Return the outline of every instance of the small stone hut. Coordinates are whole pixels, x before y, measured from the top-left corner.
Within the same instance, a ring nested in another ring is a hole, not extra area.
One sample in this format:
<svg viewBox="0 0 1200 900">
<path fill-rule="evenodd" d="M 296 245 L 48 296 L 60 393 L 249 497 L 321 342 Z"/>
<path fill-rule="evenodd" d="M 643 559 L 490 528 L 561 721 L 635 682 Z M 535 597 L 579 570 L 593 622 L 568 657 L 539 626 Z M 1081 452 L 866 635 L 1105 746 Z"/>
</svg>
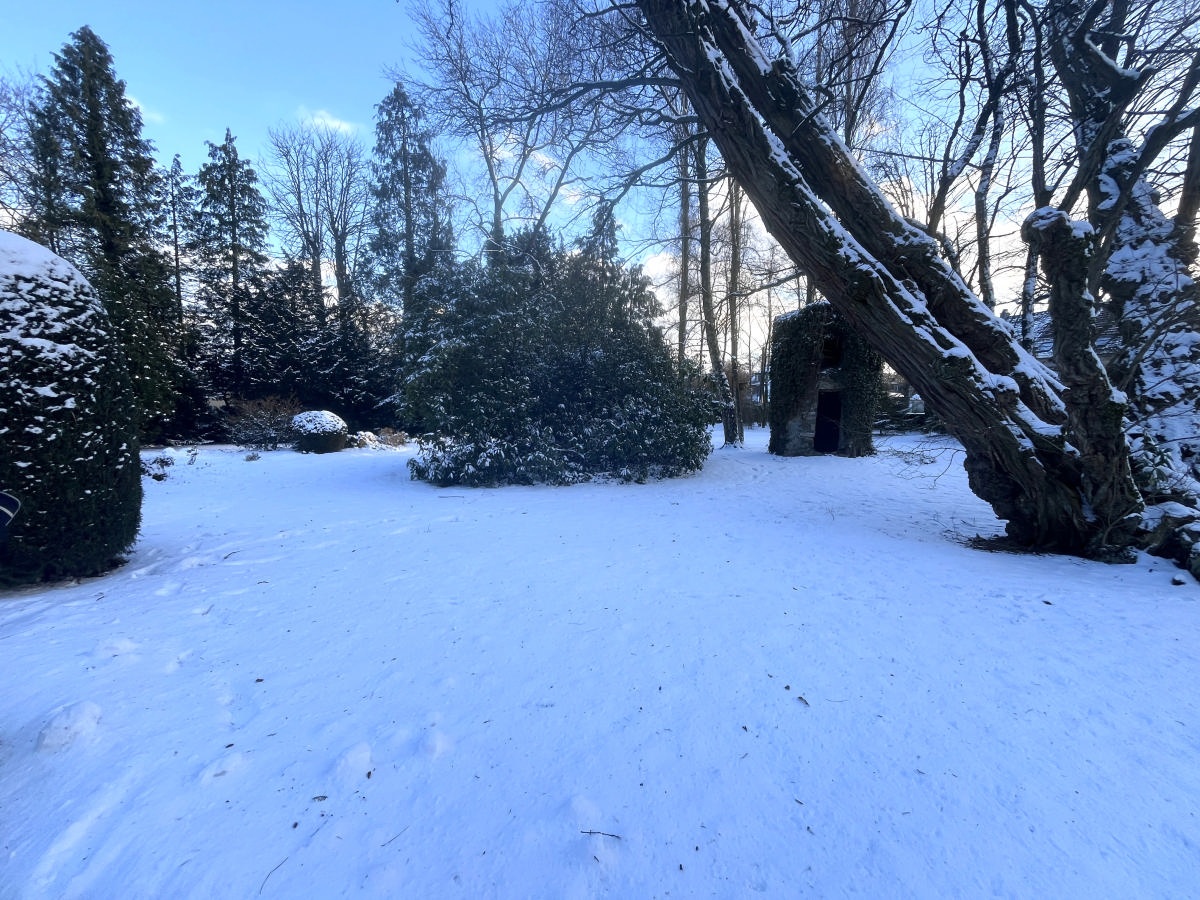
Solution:
<svg viewBox="0 0 1200 900">
<path fill-rule="evenodd" d="M 775 318 L 773 328 L 769 412 L 770 435 L 769 452 L 789 456 L 831 453 L 852 457 L 874 454 L 872 433 L 882 382 L 882 360 L 827 302 L 818 302 Z"/>
</svg>

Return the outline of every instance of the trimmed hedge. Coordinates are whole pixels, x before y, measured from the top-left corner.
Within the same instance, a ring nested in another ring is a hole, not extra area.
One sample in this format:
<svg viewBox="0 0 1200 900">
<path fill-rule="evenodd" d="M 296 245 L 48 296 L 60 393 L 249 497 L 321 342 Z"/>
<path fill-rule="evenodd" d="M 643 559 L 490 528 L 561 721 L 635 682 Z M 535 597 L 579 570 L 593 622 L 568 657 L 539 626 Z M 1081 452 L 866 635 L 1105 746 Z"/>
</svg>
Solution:
<svg viewBox="0 0 1200 900">
<path fill-rule="evenodd" d="M 347 442 L 348 428 L 346 422 L 336 415 L 327 411 L 308 411 L 296 415 L 292 420 L 291 426 L 297 437 L 297 450 L 306 453 L 323 453 L 338 452 L 345 448 Z"/>
<path fill-rule="evenodd" d="M 135 402 L 128 374 L 105 310 L 91 286 L 73 266 L 35 243 L 0 231 L 0 488 L 18 497 L 23 505 L 0 549 L 0 586 L 99 574 L 116 565 L 135 542 L 140 524 L 142 490 Z"/>
</svg>

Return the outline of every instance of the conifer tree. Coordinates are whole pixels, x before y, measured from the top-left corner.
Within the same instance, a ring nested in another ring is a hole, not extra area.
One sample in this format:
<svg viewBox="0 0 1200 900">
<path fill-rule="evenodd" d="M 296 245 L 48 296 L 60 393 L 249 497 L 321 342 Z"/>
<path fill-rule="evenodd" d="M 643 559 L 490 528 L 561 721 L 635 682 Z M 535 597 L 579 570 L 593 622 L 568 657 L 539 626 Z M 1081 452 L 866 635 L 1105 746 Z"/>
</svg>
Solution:
<svg viewBox="0 0 1200 900">
<path fill-rule="evenodd" d="M 32 166 L 31 209 L 20 231 L 77 265 L 100 296 L 129 367 L 144 435 L 154 433 L 172 412 L 178 368 L 173 356 L 175 316 L 171 299 L 168 267 L 157 248 L 157 176 L 151 144 L 142 137 L 142 117 L 125 95 L 125 83 L 116 77 L 112 55 L 102 40 L 87 26 L 75 32 L 59 54 L 49 75 L 45 76 L 31 112 L 30 153 Z"/>
<path fill-rule="evenodd" d="M 375 196 L 375 232 L 372 244 L 378 267 L 377 288 L 383 299 L 398 302 L 406 312 L 412 305 L 415 285 L 436 263 L 435 255 L 451 250 L 453 241 L 444 189 L 446 166 L 432 153 L 432 136 L 425 122 L 424 111 L 408 94 L 399 82 L 376 108 L 376 136 L 373 192 Z"/>
<path fill-rule="evenodd" d="M 245 397 L 250 384 L 247 347 L 260 280 L 266 260 L 266 204 L 258 188 L 258 178 L 249 161 L 239 156 L 234 136 L 227 129 L 225 140 L 219 145 L 209 142 L 209 161 L 201 167 L 197 177 L 200 193 L 191 248 L 197 260 L 197 276 L 200 286 L 199 297 L 206 310 L 210 334 L 206 335 L 207 365 L 215 392 L 234 397 Z"/>
<path fill-rule="evenodd" d="M 179 326 L 184 327 L 184 282 L 187 269 L 185 258 L 199 193 L 194 186 L 192 178 L 184 172 L 179 154 L 175 154 L 170 167 L 162 178 L 162 207 L 164 231 L 171 259 L 171 279 L 175 302 L 175 312 Z"/>
</svg>

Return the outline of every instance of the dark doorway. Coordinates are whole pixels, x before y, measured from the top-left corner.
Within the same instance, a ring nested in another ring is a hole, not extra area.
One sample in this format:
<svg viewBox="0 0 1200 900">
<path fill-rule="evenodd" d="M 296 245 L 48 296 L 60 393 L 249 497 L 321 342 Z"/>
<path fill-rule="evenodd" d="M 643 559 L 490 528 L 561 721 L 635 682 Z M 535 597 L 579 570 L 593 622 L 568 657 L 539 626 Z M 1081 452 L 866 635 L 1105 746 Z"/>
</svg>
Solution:
<svg viewBox="0 0 1200 900">
<path fill-rule="evenodd" d="M 842 413 L 842 395 L 840 391 L 820 391 L 818 395 L 813 443 L 813 450 L 820 453 L 836 453 L 840 448 L 840 429 Z"/>
<path fill-rule="evenodd" d="M 822 344 L 822 351 L 821 370 L 840 366 L 843 360 L 844 348 L 840 335 L 825 335 Z"/>
</svg>

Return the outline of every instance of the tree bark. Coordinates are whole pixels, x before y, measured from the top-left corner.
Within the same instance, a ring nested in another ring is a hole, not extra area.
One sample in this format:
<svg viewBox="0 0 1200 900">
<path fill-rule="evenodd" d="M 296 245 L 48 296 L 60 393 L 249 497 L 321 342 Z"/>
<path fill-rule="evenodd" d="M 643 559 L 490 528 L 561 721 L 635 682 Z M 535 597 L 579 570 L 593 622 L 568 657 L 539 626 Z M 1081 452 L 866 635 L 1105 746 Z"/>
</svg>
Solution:
<svg viewBox="0 0 1200 900">
<path fill-rule="evenodd" d="M 686 358 L 687 348 L 687 334 L 691 288 L 690 276 L 692 239 L 691 208 L 691 184 L 689 178 L 691 168 L 689 164 L 690 147 L 685 143 L 678 152 L 680 201 L 680 267 L 678 301 L 678 313 L 679 317 L 677 343 L 678 347 L 678 358 L 681 363 Z"/>
<path fill-rule="evenodd" d="M 695 159 L 693 169 L 696 176 L 698 196 L 700 296 L 704 335 L 709 358 L 711 377 L 718 392 L 722 413 L 723 439 L 725 445 L 739 445 L 736 401 L 722 362 L 720 344 L 716 321 L 712 272 L 712 232 L 714 223 L 710 211 L 707 160 L 708 136 L 701 136 L 695 146 Z"/>
<path fill-rule="evenodd" d="M 1075 430 L 1104 424 L 1072 417 L 1055 376 L 1022 349 L 1011 330 L 979 301 L 940 256 L 933 240 L 901 218 L 867 177 L 821 114 L 789 61 L 768 58 L 737 11 L 725 4 L 703 0 L 639 0 L 639 5 L 696 109 L 773 236 L 860 334 L 916 387 L 966 449 L 965 465 L 973 488 L 1007 522 L 1008 535 L 1023 544 L 1073 553 L 1103 553 L 1103 543 L 1125 544 L 1130 538 L 1128 490 L 1100 490 L 1089 476 L 1088 447 L 1114 445 L 1118 482 L 1129 469 L 1120 436 L 1076 434 Z M 1112 392 L 1101 371 L 1095 390 Z"/>
</svg>

